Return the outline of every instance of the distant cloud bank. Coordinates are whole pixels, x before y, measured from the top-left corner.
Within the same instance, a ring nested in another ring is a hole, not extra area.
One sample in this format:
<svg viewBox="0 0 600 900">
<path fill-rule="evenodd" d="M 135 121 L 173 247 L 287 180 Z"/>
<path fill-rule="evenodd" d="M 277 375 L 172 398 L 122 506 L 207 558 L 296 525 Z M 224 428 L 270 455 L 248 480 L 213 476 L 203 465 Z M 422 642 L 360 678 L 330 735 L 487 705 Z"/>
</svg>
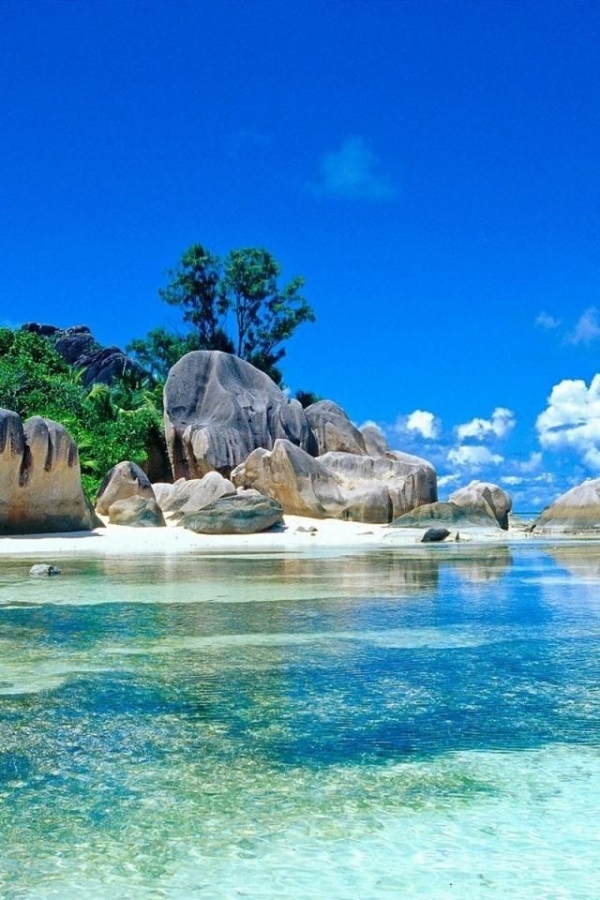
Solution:
<svg viewBox="0 0 600 900">
<path fill-rule="evenodd" d="M 346 199 L 376 202 L 389 202 L 397 199 L 397 191 L 388 175 L 380 170 L 379 161 L 367 140 L 360 136 L 350 136 L 343 141 L 339 149 L 324 154 L 320 162 L 320 176 L 318 181 L 309 187 L 317 195 Z"/>
</svg>

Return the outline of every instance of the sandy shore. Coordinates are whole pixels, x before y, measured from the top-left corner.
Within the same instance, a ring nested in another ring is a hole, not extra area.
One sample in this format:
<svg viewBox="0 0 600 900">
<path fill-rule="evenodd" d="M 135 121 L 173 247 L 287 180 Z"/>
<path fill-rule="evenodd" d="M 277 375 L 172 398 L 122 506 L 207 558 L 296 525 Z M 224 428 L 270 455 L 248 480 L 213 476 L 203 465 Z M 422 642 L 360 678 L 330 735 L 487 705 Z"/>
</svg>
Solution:
<svg viewBox="0 0 600 900">
<path fill-rule="evenodd" d="M 200 535 L 176 526 L 161 528 L 137 528 L 111 525 L 88 532 L 49 535 L 7 536 L 0 537 L 0 557 L 17 556 L 35 557 L 47 562 L 59 554 L 134 556 L 145 554 L 229 553 L 295 552 L 312 551 L 316 548 L 352 549 L 419 545 L 424 528 L 406 529 L 391 528 L 386 525 L 373 525 L 329 519 L 315 519 L 286 515 L 284 527 L 279 530 L 250 535 Z M 504 543 L 524 538 L 522 531 L 503 532 L 499 530 L 472 529 L 460 533 L 460 542 Z"/>
</svg>

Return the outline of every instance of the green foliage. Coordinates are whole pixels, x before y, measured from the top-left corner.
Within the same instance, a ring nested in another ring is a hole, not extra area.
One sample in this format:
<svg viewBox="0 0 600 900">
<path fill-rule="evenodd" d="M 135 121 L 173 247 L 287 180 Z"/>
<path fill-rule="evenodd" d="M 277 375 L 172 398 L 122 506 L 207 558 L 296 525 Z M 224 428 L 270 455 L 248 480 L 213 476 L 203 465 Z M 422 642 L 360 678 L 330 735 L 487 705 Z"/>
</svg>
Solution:
<svg viewBox="0 0 600 900">
<path fill-rule="evenodd" d="M 277 364 L 285 355 L 284 344 L 302 322 L 314 321 L 314 312 L 300 292 L 305 281 L 299 277 L 279 288 L 280 265 L 268 251 L 258 248 L 244 248 L 232 251 L 222 260 L 197 243 L 184 252 L 176 268 L 169 272 L 170 282 L 159 294 L 165 302 L 181 308 L 184 321 L 191 329 L 184 337 L 174 335 L 162 328 L 150 332 L 146 338 L 134 340 L 127 348 L 156 376 L 164 379 L 175 359 L 192 349 L 222 350 L 234 353 L 266 372 L 279 384 L 283 379 Z"/>
<path fill-rule="evenodd" d="M 323 399 L 321 396 L 311 391 L 298 390 L 295 395 L 295 399 L 299 401 L 304 409 L 311 405 Z"/>
<path fill-rule="evenodd" d="M 26 332 L 0 329 L 0 407 L 13 410 L 24 419 L 37 415 L 52 419 L 64 425 L 78 445 L 83 485 L 90 497 L 94 498 L 100 482 L 108 470 L 118 462 L 127 459 L 142 465 L 146 462 L 149 439 L 162 440 L 162 410 L 160 390 L 153 382 L 141 381 L 129 372 L 109 386 L 96 384 L 89 389 L 84 388 L 80 373 L 67 365 L 44 337 Z"/>
</svg>

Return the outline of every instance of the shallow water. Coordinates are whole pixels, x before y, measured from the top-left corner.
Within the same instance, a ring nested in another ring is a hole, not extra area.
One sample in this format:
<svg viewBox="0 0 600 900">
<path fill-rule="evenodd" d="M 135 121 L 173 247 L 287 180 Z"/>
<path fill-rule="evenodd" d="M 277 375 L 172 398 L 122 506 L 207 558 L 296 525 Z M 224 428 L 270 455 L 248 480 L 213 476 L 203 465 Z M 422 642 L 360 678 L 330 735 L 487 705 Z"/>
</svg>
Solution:
<svg viewBox="0 0 600 900">
<path fill-rule="evenodd" d="M 3 900 L 194 898 L 328 898 L 512 898 L 516 900 L 597 900 L 600 880 L 600 554 L 594 546 L 553 548 L 530 544 L 514 549 L 447 546 L 337 555 L 331 551 L 307 555 L 61 560 L 62 577 L 32 580 L 27 559 L 3 562 L 0 574 L 0 894 Z"/>
</svg>

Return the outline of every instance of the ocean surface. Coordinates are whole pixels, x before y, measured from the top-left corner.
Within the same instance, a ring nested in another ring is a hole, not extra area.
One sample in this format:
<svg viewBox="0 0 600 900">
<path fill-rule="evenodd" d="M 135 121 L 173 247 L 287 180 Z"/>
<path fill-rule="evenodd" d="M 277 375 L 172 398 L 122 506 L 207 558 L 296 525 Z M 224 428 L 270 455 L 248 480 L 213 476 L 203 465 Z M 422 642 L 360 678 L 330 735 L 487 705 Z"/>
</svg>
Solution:
<svg viewBox="0 0 600 900">
<path fill-rule="evenodd" d="M 600 544 L 546 545 L 525 541 L 513 547 L 448 545 L 363 552 L 317 551 L 299 554 L 57 560 L 64 574 L 47 580 L 28 577 L 31 560 L 4 560 L 0 567 L 0 897 L 4 900 L 151 900 L 236 900 L 374 900 L 379 898 L 555 900 L 597 900 L 600 895 Z"/>
</svg>

